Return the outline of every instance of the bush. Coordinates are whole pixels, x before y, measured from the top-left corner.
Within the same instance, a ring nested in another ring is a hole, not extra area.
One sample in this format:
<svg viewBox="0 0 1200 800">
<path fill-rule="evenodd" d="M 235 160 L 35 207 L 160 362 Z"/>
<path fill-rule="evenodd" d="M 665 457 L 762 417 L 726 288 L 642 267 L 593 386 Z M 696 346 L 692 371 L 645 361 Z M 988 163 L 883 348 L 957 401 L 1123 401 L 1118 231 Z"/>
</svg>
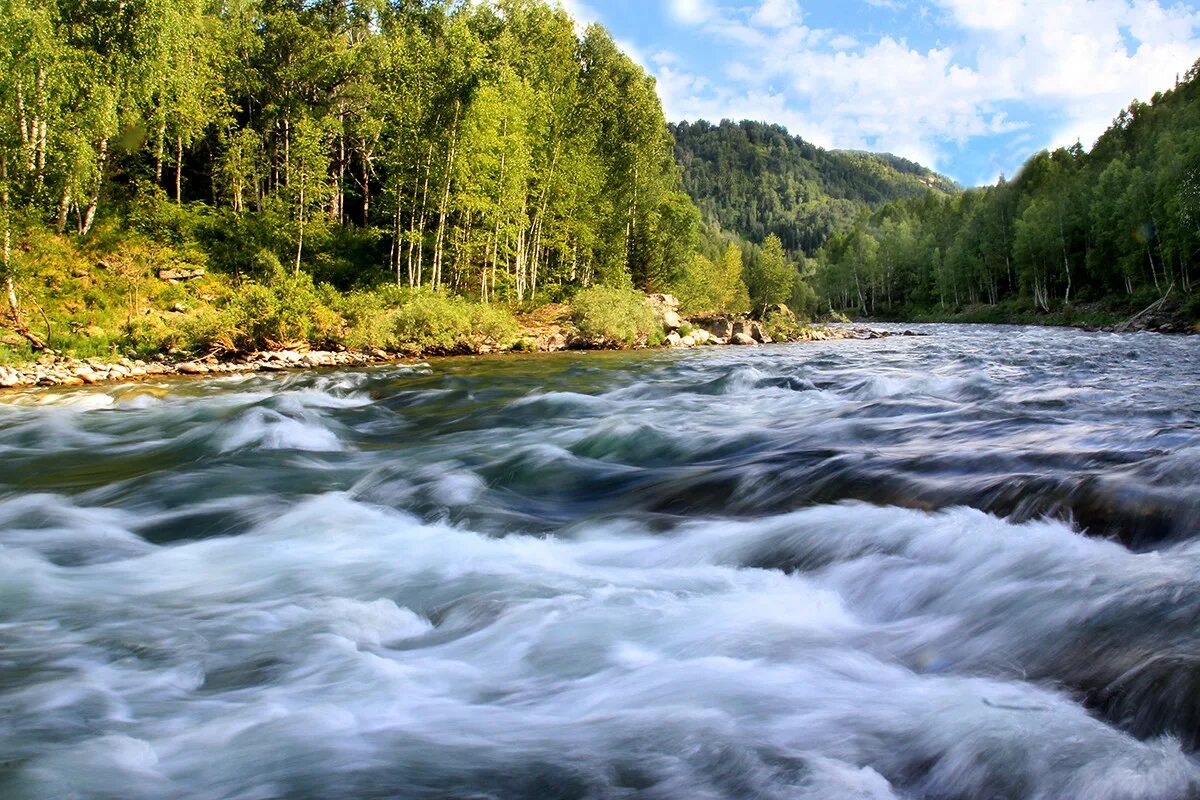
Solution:
<svg viewBox="0 0 1200 800">
<path fill-rule="evenodd" d="M 1200 289 L 1192 293 L 1185 302 L 1183 307 L 1186 318 L 1194 324 L 1200 325 Z"/>
<path fill-rule="evenodd" d="M 345 294 L 331 293 L 335 295 L 327 301 L 343 318 L 345 326 L 343 341 L 346 347 L 355 350 L 361 350 L 378 348 L 388 350 L 395 348 L 395 312 L 378 292 L 353 292 Z"/>
<path fill-rule="evenodd" d="M 660 327 L 656 316 L 641 293 L 632 290 L 603 287 L 595 287 L 579 292 L 571 301 L 571 318 L 582 337 L 593 341 L 628 346 L 648 341 Z"/>
<path fill-rule="evenodd" d="M 340 340 L 342 333 L 342 320 L 340 315 L 324 303 L 320 293 L 306 272 L 294 275 L 278 275 L 268 284 L 247 283 L 231 297 L 220 320 L 210 316 L 198 317 L 197 340 L 211 337 L 213 347 L 233 346 L 226 349 L 251 350 L 265 347 L 275 349 L 293 346 L 301 341 L 319 346 Z M 224 324 L 224 335 L 217 334 L 216 324 Z"/>
<path fill-rule="evenodd" d="M 470 303 L 460 298 L 450 298 L 438 294 L 422 293 L 415 296 L 394 312 L 393 332 L 398 346 L 408 351 L 436 353 L 478 352 L 485 345 L 502 348 L 512 345 L 516 338 L 518 327 L 516 321 L 507 310 L 495 306 Z"/>
<path fill-rule="evenodd" d="M 802 329 L 793 315 L 779 310 L 771 310 L 764 318 L 763 323 L 766 335 L 776 341 L 796 341 L 801 337 Z"/>
<path fill-rule="evenodd" d="M 416 352 L 452 353 L 469 339 L 471 331 L 471 318 L 466 302 L 434 294 L 423 294 L 411 300 L 398 310 L 394 318 L 393 330 L 397 343 L 401 348 Z"/>
<path fill-rule="evenodd" d="M 472 334 L 475 340 L 475 349 L 484 344 L 506 349 L 516 342 L 519 327 L 515 319 L 507 310 L 489 304 L 474 304 L 472 316 Z"/>
</svg>

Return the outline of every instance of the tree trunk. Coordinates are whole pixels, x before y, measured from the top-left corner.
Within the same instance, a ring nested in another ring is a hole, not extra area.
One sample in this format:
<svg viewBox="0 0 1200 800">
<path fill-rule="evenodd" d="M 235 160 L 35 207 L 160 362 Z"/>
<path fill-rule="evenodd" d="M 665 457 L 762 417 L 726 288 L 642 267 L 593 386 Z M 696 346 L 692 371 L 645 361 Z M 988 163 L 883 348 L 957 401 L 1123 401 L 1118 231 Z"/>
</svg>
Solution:
<svg viewBox="0 0 1200 800">
<path fill-rule="evenodd" d="M 300 270 L 304 237 L 305 222 L 304 213 L 306 197 L 305 195 L 306 181 L 302 179 L 300 188 L 298 218 L 298 237 L 296 254 L 294 266 L 294 274 L 298 275 Z"/>
<path fill-rule="evenodd" d="M 181 204 L 181 191 L 182 179 L 181 179 L 183 155 L 183 144 L 181 135 L 176 135 L 176 153 L 175 176 L 175 199 L 177 206 Z"/>
<path fill-rule="evenodd" d="M 451 137 L 448 149 L 445 181 L 443 194 L 439 209 L 439 219 L 437 231 L 435 238 L 435 247 L 432 279 L 432 288 L 436 291 L 442 283 L 442 272 L 443 250 L 446 225 L 457 145 L 458 123 L 461 110 L 461 99 L 455 99 L 455 115 L 451 130 Z"/>
<path fill-rule="evenodd" d="M 157 132 L 157 138 L 155 156 L 155 186 L 161 186 L 165 151 L 165 122 L 160 122 Z"/>
<path fill-rule="evenodd" d="M 108 138 L 101 140 L 98 157 L 98 176 L 95 188 L 90 198 L 88 207 L 80 222 L 79 234 L 84 237 L 89 233 L 93 225 L 98 205 L 99 196 L 102 188 L 106 167 L 108 144 Z"/>
</svg>

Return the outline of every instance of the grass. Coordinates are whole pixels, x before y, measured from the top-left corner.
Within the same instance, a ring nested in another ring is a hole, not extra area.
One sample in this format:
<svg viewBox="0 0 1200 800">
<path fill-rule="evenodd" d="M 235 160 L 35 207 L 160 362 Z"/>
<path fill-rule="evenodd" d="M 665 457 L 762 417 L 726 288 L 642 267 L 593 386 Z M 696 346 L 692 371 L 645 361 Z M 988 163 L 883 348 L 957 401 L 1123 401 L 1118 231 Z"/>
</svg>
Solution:
<svg viewBox="0 0 1200 800">
<path fill-rule="evenodd" d="M 175 283 L 158 279 L 160 269 L 195 269 L 209 266 L 196 248 L 149 240 L 142 233 L 104 229 L 85 242 L 35 229 L 20 237 L 14 260 L 24 321 L 39 335 L 46 335 L 52 348 L 78 358 L 98 357 L 109 359 L 165 353 L 180 356 L 300 347 L 364 350 L 381 349 L 397 353 L 459 353 L 508 348 L 517 341 L 518 323 L 507 309 L 423 291 L 412 291 L 389 286 L 341 291 L 326 283 L 317 284 L 306 270 L 293 275 L 272 258 L 263 258 L 256 269 L 237 275 L 212 271 L 197 279 Z M 0 364 L 26 364 L 36 356 L 24 340 L 0 326 Z"/>
</svg>

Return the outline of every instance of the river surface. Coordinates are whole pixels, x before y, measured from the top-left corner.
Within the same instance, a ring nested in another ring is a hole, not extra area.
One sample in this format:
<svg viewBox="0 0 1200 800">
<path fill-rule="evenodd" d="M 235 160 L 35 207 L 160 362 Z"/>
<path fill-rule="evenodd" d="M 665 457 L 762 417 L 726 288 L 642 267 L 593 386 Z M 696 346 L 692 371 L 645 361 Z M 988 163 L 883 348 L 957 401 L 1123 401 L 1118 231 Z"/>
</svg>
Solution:
<svg viewBox="0 0 1200 800">
<path fill-rule="evenodd" d="M 690 351 L 460 359 L 354 371 L 248 376 L 5 396 L 0 403 L 0 798 L 365 800 L 391 798 L 814 798 L 1198 798 L 1200 787 L 1200 339 L 1023 328 L 925 326 L 926 337 Z"/>
</svg>

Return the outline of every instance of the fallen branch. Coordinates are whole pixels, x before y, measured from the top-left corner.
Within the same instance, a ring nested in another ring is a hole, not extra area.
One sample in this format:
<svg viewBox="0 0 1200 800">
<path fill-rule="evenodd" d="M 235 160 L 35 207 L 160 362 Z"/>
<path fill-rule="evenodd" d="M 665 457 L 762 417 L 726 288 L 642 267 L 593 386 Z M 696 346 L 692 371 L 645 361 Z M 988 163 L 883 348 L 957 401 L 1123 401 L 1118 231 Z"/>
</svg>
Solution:
<svg viewBox="0 0 1200 800">
<path fill-rule="evenodd" d="M 1127 332 L 1138 320 L 1160 309 L 1171 294 L 1175 286 L 1174 281 L 1162 297 L 1153 303 L 1148 307 L 1117 326 L 1114 330 L 1119 333 Z"/>
<path fill-rule="evenodd" d="M 28 341 L 31 346 L 35 351 L 44 352 L 50 352 L 48 344 L 35 334 L 23 321 L 18 304 L 16 287 L 11 275 L 5 277 L 5 286 L 9 309 L 10 322 L 8 327 Z M 46 319 L 49 335 L 49 323 L 48 318 Z M 44 318 L 45 312 L 41 311 Z"/>
</svg>

